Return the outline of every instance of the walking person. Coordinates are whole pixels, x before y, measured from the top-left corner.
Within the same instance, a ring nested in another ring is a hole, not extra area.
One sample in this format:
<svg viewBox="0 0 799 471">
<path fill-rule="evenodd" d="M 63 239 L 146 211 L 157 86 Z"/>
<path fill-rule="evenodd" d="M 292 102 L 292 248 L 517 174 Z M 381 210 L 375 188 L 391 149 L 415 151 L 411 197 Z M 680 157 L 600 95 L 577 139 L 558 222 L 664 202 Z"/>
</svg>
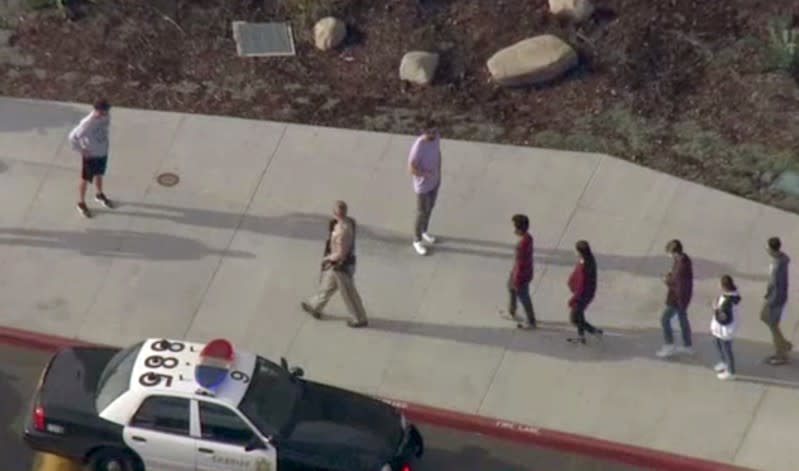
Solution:
<svg viewBox="0 0 799 471">
<path fill-rule="evenodd" d="M 79 200 L 77 206 L 78 211 L 86 218 L 91 218 L 92 214 L 85 202 L 85 196 L 88 184 L 93 181 L 96 190 L 95 200 L 108 208 L 113 208 L 113 204 L 106 196 L 103 190 L 103 178 L 105 174 L 108 160 L 109 148 L 110 106 L 106 99 L 99 99 L 94 103 L 92 112 L 81 120 L 77 126 L 69 133 L 69 140 L 74 150 L 80 152 L 82 161 L 81 178 L 79 186 Z"/>
<path fill-rule="evenodd" d="M 433 245 L 436 239 L 428 233 L 428 228 L 433 209 L 435 205 L 440 187 L 442 163 L 440 147 L 440 138 L 433 123 L 428 123 L 424 131 L 415 141 L 410 151 L 408 159 L 409 170 L 412 176 L 413 189 L 416 195 L 417 206 L 414 230 L 414 239 L 412 245 L 415 251 L 420 255 L 427 255 L 427 249 L 426 244 Z"/>
<path fill-rule="evenodd" d="M 324 256 L 322 262 L 322 271 L 318 293 L 309 300 L 301 303 L 302 309 L 317 319 L 321 319 L 322 311 L 333 295 L 338 290 L 341 294 L 345 305 L 353 318 L 347 322 L 348 326 L 354 328 L 366 327 L 368 323 L 363 303 L 354 283 L 354 277 L 356 261 L 355 251 L 356 231 L 356 221 L 347 215 L 348 209 L 345 201 L 336 201 L 334 208 L 334 220 L 329 225 L 329 234 Z"/>
<path fill-rule="evenodd" d="M 742 300 L 732 277 L 728 275 L 723 275 L 720 281 L 722 292 L 718 299 L 713 304 L 713 314 L 710 327 L 721 361 L 715 365 L 714 369 L 719 379 L 724 380 L 734 379 L 735 371 L 735 361 L 732 348 L 733 337 L 737 328 L 738 320 L 737 307 Z"/>
<path fill-rule="evenodd" d="M 676 353 L 693 354 L 691 326 L 688 317 L 687 310 L 691 300 L 693 287 L 693 274 L 691 258 L 684 252 L 682 244 L 679 240 L 673 239 L 666 246 L 666 251 L 671 255 L 673 262 L 671 271 L 662 278 L 667 287 L 666 306 L 661 318 L 661 322 L 664 339 L 664 346 L 655 354 L 661 358 L 670 357 Z M 674 317 L 678 318 L 682 336 L 683 345 L 679 347 L 674 346 L 673 332 L 671 323 Z"/>
<path fill-rule="evenodd" d="M 511 218 L 518 241 L 516 246 L 514 263 L 508 281 L 509 300 L 508 313 L 512 319 L 517 320 L 516 315 L 517 306 L 520 302 L 525 312 L 525 319 L 517 322 L 517 328 L 526 329 L 536 328 L 536 321 L 529 288 L 533 278 L 533 257 L 534 241 L 532 236 L 529 232 L 529 218 L 522 214 L 516 214 Z"/>
<path fill-rule="evenodd" d="M 599 336 L 603 334 L 602 330 L 591 325 L 585 318 L 585 311 L 595 296 L 597 285 L 597 268 L 595 258 L 588 242 L 584 240 L 580 240 L 575 244 L 578 260 L 568 281 L 568 286 L 572 294 L 568 304 L 570 311 L 570 321 L 577 327 L 578 337 L 567 338 L 568 342 L 586 344 L 585 332 Z"/>
<path fill-rule="evenodd" d="M 765 295 L 765 299 L 761 313 L 761 319 L 771 331 L 775 353 L 767 358 L 766 362 L 772 365 L 782 365 L 788 362 L 788 354 L 793 348 L 793 344 L 787 340 L 781 331 L 779 324 L 788 298 L 788 266 L 791 260 L 781 249 L 781 240 L 777 237 L 770 237 L 767 242 L 767 250 L 771 258 L 769 279 Z"/>
</svg>

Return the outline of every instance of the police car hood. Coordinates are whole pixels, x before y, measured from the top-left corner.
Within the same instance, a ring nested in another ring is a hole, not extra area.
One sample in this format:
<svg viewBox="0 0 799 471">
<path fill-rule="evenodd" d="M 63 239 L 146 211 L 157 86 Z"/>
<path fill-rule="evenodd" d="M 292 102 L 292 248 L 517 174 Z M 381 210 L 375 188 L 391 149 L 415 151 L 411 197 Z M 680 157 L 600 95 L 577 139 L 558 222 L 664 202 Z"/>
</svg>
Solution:
<svg viewBox="0 0 799 471">
<path fill-rule="evenodd" d="M 285 444 L 298 455 L 309 458 L 315 466 L 333 470 L 367 470 L 378 469 L 395 456 L 403 436 L 400 414 L 394 408 L 383 402 L 364 395 L 309 381 L 303 381 L 303 394 L 297 406 L 292 428 L 288 431 Z"/>
</svg>

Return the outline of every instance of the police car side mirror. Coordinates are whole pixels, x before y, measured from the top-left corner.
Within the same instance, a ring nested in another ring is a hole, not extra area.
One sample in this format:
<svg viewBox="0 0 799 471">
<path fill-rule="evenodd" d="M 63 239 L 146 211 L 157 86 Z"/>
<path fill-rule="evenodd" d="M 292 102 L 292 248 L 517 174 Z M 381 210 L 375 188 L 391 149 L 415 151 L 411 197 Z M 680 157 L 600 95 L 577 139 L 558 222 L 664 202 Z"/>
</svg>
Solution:
<svg viewBox="0 0 799 471">
<path fill-rule="evenodd" d="M 266 449 L 266 446 L 261 439 L 257 437 L 253 437 L 247 444 L 245 447 L 245 451 L 248 452 L 260 449 Z"/>
<path fill-rule="evenodd" d="M 293 377 L 301 377 L 304 375 L 304 371 L 302 368 L 298 367 L 292 367 L 290 373 Z"/>
<path fill-rule="evenodd" d="M 280 362 L 282 368 L 287 371 L 289 370 L 288 363 L 285 357 L 281 357 Z"/>
</svg>

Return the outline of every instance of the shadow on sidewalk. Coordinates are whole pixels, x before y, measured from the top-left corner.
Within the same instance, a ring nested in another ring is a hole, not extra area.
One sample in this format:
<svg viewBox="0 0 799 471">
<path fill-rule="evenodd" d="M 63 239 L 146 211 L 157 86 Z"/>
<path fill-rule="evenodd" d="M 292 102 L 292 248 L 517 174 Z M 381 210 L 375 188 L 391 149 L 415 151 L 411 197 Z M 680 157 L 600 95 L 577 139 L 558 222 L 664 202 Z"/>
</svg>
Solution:
<svg viewBox="0 0 799 471">
<path fill-rule="evenodd" d="M 0 245 L 11 245 L 75 251 L 87 256 L 100 257 L 110 257 L 130 259 L 175 260 L 187 260 L 198 259 L 209 256 L 226 256 L 240 258 L 254 258 L 253 254 L 241 251 L 230 251 L 214 249 L 197 240 L 172 235 L 121 230 L 87 229 L 82 232 L 49 230 L 0 228 Z"/>
<path fill-rule="evenodd" d="M 46 134 L 50 128 L 59 128 L 77 125 L 80 120 L 90 111 L 90 106 L 82 110 L 78 107 L 48 102 L 24 102 L 0 97 L 0 129 L 0 133 L 11 133 L 31 130 L 35 130 L 37 134 Z"/>
<path fill-rule="evenodd" d="M 331 216 L 312 213 L 289 213 L 278 216 L 262 216 L 148 203 L 120 202 L 120 209 L 113 214 L 172 221 L 179 224 L 228 229 L 237 229 L 269 236 L 303 240 L 323 241 L 327 235 L 327 222 Z M 431 253 L 440 252 L 482 257 L 505 259 L 512 263 L 515 245 L 507 243 L 441 235 L 441 244 L 436 245 Z M 597 259 L 600 270 L 612 270 L 650 277 L 659 277 L 670 268 L 670 259 L 666 256 L 639 256 L 605 255 L 597 252 Z M 410 253 L 410 238 L 408 234 L 376 228 L 359 221 L 358 228 L 360 247 L 370 252 L 387 249 L 400 250 Z M 738 278 L 753 281 L 765 281 L 767 276 L 739 272 L 724 263 L 693 256 L 695 279 L 716 278 L 726 273 Z M 562 266 L 572 266 L 576 260 L 572 250 L 536 248 L 536 262 Z"/>
<path fill-rule="evenodd" d="M 604 337 L 598 338 L 589 335 L 587 345 L 571 344 L 565 340 L 576 335 L 575 328 L 567 323 L 540 321 L 536 331 L 517 331 L 510 321 L 508 328 L 437 324 L 381 318 L 369 318 L 369 328 L 399 334 L 411 335 L 506 349 L 517 352 L 527 353 L 578 362 L 598 362 L 621 361 L 636 358 L 675 362 L 697 368 L 708 369 L 708 374 L 714 374 L 710 370 L 719 360 L 712 335 L 705 333 L 694 333 L 693 340 L 696 353 L 692 356 L 677 356 L 669 360 L 658 360 L 654 354 L 663 342 L 661 330 L 653 328 L 631 329 L 605 329 Z M 799 389 L 799 369 L 795 363 L 777 367 L 765 364 L 763 360 L 773 353 L 772 344 L 743 338 L 735 339 L 733 348 L 736 359 L 736 367 L 740 380 L 775 386 Z M 675 329 L 675 340 L 679 344 L 679 329 Z M 328 316 L 332 319 L 344 319 L 336 316 Z"/>
</svg>

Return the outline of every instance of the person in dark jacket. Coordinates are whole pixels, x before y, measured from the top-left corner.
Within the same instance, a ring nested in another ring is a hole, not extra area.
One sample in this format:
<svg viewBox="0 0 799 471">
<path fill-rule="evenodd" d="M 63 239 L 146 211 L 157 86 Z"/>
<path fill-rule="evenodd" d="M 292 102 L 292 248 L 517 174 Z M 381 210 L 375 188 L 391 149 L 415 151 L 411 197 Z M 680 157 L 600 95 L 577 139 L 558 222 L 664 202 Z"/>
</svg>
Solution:
<svg viewBox="0 0 799 471">
<path fill-rule="evenodd" d="M 585 311 L 595 296 L 597 284 L 597 268 L 594 256 L 588 242 L 583 239 L 576 243 L 575 248 L 578 255 L 578 260 L 568 281 L 568 286 L 572 294 L 568 302 L 570 310 L 570 321 L 577 327 L 578 337 L 568 338 L 568 342 L 585 344 L 585 332 L 596 335 L 601 335 L 603 331 L 588 323 L 585 318 Z"/>
<path fill-rule="evenodd" d="M 720 281 L 722 293 L 713 304 L 713 315 L 710 326 L 721 361 L 715 365 L 714 369 L 719 379 L 724 380 L 734 379 L 735 371 L 735 361 L 732 348 L 733 339 L 738 323 L 738 309 L 741 299 L 734 281 L 730 275 L 723 275 Z"/>
<path fill-rule="evenodd" d="M 772 259 L 770 266 L 770 273 L 763 307 L 761 313 L 761 320 L 770 328 L 776 353 L 765 360 L 770 364 L 775 365 L 781 365 L 788 362 L 788 354 L 793 348 L 792 343 L 786 339 L 780 329 L 779 323 L 788 298 L 788 267 L 790 259 L 781 249 L 781 242 L 779 238 L 773 237 L 767 241 L 767 250 Z"/>
<path fill-rule="evenodd" d="M 684 251 L 680 240 L 673 239 L 666 246 L 666 250 L 671 256 L 673 260 L 672 269 L 663 279 L 667 287 L 666 307 L 661 318 L 661 322 L 664 339 L 664 346 L 655 354 L 662 358 L 669 357 L 677 353 L 693 354 L 691 325 L 688 318 L 687 310 L 691 300 L 693 287 L 693 278 L 692 263 L 690 258 Z M 674 316 L 678 317 L 682 336 L 683 346 L 675 348 L 671 323 Z"/>
<path fill-rule="evenodd" d="M 514 264 L 508 280 L 509 301 L 508 314 L 516 320 L 516 311 L 518 303 L 521 303 L 525 311 L 526 319 L 517 323 L 517 327 L 521 329 L 536 328 L 536 321 L 529 288 L 533 278 L 533 238 L 529 232 L 529 218 L 522 214 L 516 214 L 512 218 L 515 233 L 519 239 L 515 251 Z"/>
</svg>

